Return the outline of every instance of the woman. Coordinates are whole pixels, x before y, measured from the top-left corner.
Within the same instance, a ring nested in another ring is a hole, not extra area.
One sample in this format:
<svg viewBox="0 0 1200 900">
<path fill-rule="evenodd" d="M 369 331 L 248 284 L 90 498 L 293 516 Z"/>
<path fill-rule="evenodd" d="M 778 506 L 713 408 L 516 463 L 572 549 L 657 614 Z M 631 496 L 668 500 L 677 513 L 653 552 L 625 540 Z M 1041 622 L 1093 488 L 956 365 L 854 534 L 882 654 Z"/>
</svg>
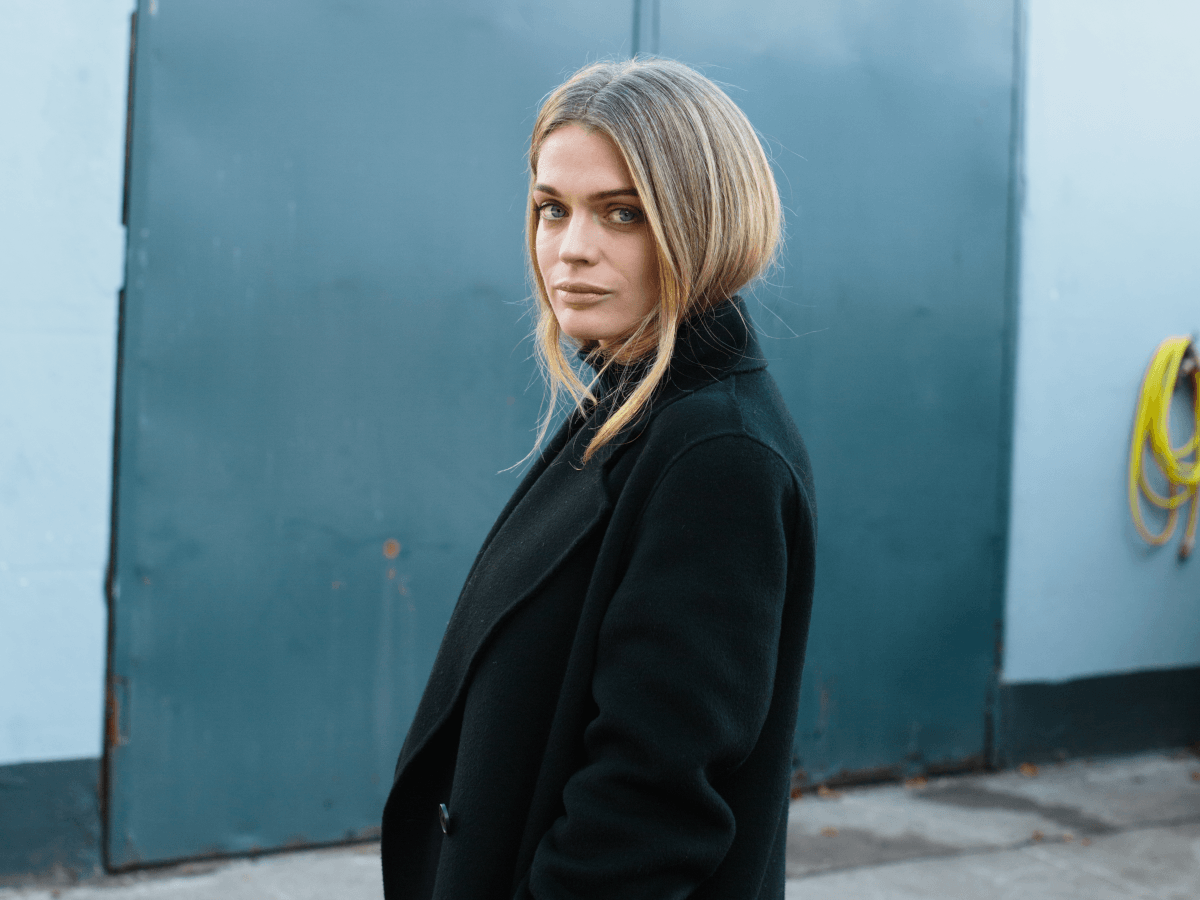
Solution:
<svg viewBox="0 0 1200 900">
<path fill-rule="evenodd" d="M 575 394 L 577 408 L 546 446 L 489 533 L 460 596 L 399 760 L 383 820 L 384 893 L 390 898 L 782 898 L 791 745 L 812 593 L 815 515 L 808 459 L 735 293 L 770 264 L 780 235 L 780 205 L 768 162 L 745 116 L 713 83 L 681 64 L 659 59 L 586 67 L 548 97 L 535 124 L 530 151 L 529 255 L 539 302 L 538 340 L 550 384 Z M 585 387 L 562 352 L 565 341 L 598 375 Z"/>
</svg>

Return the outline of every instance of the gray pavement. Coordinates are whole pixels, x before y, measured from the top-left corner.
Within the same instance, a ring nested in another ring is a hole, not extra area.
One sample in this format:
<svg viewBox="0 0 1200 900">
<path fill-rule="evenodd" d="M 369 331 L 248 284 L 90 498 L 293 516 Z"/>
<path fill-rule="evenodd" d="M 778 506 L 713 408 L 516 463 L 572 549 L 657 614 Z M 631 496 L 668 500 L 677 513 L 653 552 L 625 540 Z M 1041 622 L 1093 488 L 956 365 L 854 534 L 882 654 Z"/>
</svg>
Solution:
<svg viewBox="0 0 1200 900">
<path fill-rule="evenodd" d="M 1186 752 L 1067 764 L 990 774 L 962 776 L 830 793 L 793 802 L 789 823 L 788 900 L 964 900 L 1032 900 L 1138 898 L 1161 900 L 1200 900 L 1200 759 Z"/>
<path fill-rule="evenodd" d="M 959 776 L 812 794 L 793 802 L 789 821 L 787 900 L 1058 900 L 1062 898 L 1165 900 L 1200 900 L 1200 759 L 1183 752 L 1064 764 L 1002 773 Z M 344 848 L 291 853 L 218 863 L 193 864 L 148 873 L 104 878 L 77 885 L 0 889 L 0 900 L 261 900 L 378 900 L 381 896 L 377 843 Z"/>
</svg>

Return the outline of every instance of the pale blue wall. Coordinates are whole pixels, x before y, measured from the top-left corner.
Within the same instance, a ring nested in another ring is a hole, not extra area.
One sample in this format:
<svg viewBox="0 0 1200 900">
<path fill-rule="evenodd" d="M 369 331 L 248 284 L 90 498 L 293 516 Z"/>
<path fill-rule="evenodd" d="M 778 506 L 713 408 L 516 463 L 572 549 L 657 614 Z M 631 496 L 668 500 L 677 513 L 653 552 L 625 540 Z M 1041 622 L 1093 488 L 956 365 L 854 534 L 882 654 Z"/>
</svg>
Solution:
<svg viewBox="0 0 1200 900">
<path fill-rule="evenodd" d="M 122 276 L 123 230 L 120 224 L 130 0 L 8 0 L 0 6 L 0 764 L 100 755 L 102 687 L 105 658 L 104 570 L 108 546 L 117 296 Z"/>
<path fill-rule="evenodd" d="M 1200 176 L 1199 59 L 1189 42 L 1200 26 L 1200 7 L 1184 0 L 1147 5 L 1089 0 L 1031 0 L 1028 4 L 1019 337 L 1003 677 L 1011 682 L 1067 679 L 1097 674 L 1200 664 L 1200 558 L 1179 566 L 1171 549 L 1149 553 L 1133 532 L 1123 498 L 1129 423 L 1142 370 L 1154 346 L 1167 334 L 1200 331 Z M 21 0 L 0 5 L 0 371 L 0 687 L 0 763 L 99 755 L 105 622 L 102 584 L 108 537 L 116 299 L 123 253 L 120 208 L 128 22 L 133 0 Z"/>
<path fill-rule="evenodd" d="M 1175 560 L 1178 535 L 1169 547 L 1150 552 L 1135 534 L 1126 503 L 1125 483 L 1130 425 L 1141 377 L 1152 351 L 1165 336 L 1200 332 L 1200 57 L 1194 46 L 1200 27 L 1200 5 L 1188 0 L 1142 4 L 1121 0 L 1031 0 L 1027 5 L 1023 216 L 1011 515 L 1003 673 L 1008 682 L 1056 681 L 1100 674 L 1200 665 L 1200 555 L 1181 565 Z"/>
</svg>

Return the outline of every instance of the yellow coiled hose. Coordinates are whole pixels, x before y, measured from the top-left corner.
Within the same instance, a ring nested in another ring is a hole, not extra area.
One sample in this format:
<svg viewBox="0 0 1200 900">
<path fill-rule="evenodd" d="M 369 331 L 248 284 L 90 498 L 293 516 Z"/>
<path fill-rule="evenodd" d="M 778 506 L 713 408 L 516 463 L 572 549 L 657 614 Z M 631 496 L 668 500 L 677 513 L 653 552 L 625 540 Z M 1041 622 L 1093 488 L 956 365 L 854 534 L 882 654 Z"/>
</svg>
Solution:
<svg viewBox="0 0 1200 900">
<path fill-rule="evenodd" d="M 1187 459 L 1200 449 L 1200 365 L 1190 337 L 1170 337 L 1159 345 L 1143 379 L 1134 422 L 1129 463 L 1129 503 L 1135 526 L 1144 540 L 1155 546 L 1165 544 L 1174 533 L 1180 508 L 1192 501 L 1179 554 L 1185 560 L 1193 549 L 1200 506 L 1195 500 L 1200 479 L 1200 461 Z M 1195 424 L 1191 438 L 1180 447 L 1171 447 L 1169 427 L 1171 400 L 1179 380 L 1192 378 Z M 1148 483 L 1143 463 L 1143 454 L 1148 441 L 1155 462 L 1167 480 L 1168 492 L 1164 498 Z M 1163 531 L 1157 534 L 1148 529 L 1143 519 L 1138 490 L 1149 502 L 1169 513 Z"/>
</svg>

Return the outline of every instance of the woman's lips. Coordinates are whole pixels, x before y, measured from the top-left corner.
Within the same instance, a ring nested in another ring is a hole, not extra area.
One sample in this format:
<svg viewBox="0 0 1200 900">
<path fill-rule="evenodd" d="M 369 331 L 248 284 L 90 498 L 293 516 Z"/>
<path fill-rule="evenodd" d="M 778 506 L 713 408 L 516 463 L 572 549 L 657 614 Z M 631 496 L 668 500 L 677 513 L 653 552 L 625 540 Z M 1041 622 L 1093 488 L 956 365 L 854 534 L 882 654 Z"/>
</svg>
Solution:
<svg viewBox="0 0 1200 900">
<path fill-rule="evenodd" d="M 611 292 L 600 286 L 582 283 L 564 283 L 555 285 L 554 289 L 559 293 L 563 302 L 568 305 L 587 305 L 599 301 Z"/>
</svg>

